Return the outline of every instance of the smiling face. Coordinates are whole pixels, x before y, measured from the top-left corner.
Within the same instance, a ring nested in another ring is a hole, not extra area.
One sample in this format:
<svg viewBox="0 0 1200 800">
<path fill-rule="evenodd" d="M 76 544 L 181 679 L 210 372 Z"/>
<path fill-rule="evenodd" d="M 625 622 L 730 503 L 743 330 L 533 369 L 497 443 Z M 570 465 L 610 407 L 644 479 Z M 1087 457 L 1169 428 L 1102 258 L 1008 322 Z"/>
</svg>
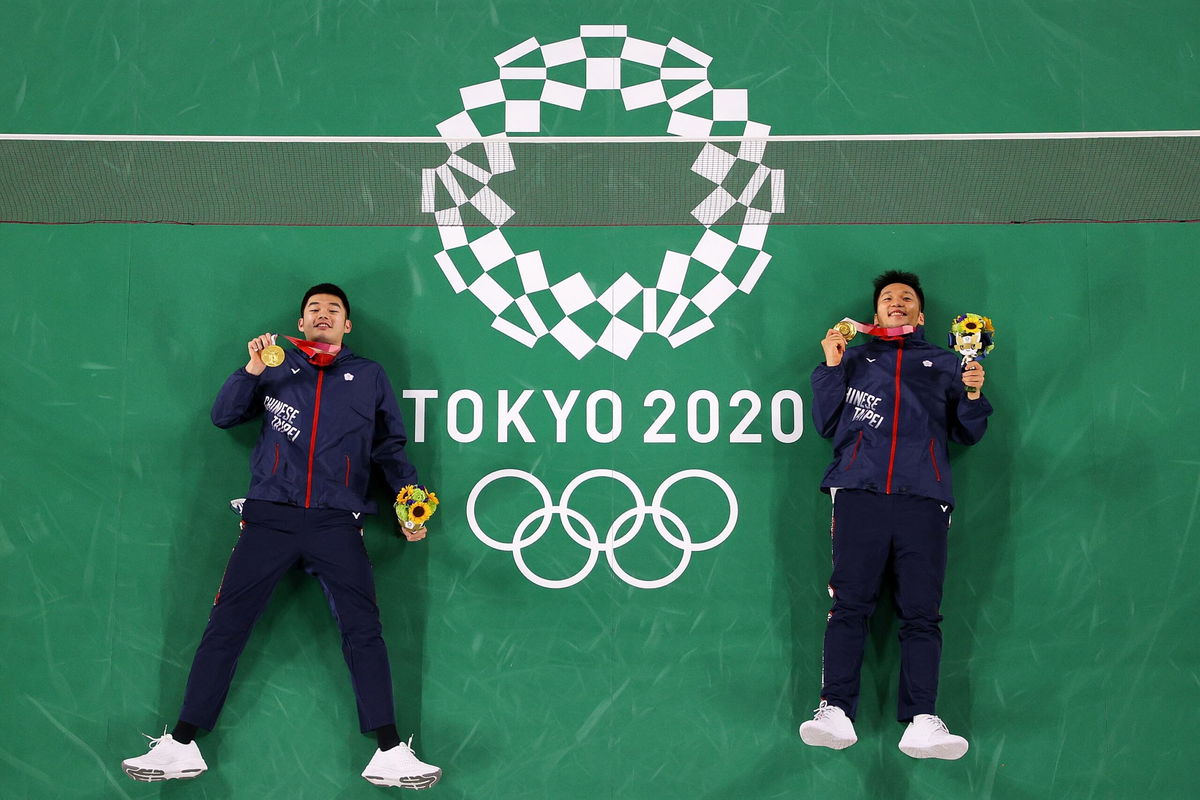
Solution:
<svg viewBox="0 0 1200 800">
<path fill-rule="evenodd" d="M 924 324 L 924 316 L 920 306 L 920 301 L 915 291 L 906 284 L 894 283 L 886 286 L 880 292 L 876 307 L 875 324 L 887 327 L 896 327 L 904 325 L 911 325 L 915 326 Z"/>
<path fill-rule="evenodd" d="M 350 332 L 352 325 L 346 314 L 342 301 L 337 295 L 323 294 L 315 294 L 310 297 L 305 305 L 302 316 L 298 321 L 298 328 L 308 340 L 340 345 L 345 334 Z"/>
</svg>

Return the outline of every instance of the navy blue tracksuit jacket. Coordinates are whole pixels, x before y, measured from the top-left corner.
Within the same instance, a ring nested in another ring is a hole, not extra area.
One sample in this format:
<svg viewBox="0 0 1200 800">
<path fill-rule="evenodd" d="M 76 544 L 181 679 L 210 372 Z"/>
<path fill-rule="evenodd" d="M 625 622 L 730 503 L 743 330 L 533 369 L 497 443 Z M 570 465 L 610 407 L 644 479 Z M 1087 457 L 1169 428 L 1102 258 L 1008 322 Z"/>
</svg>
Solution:
<svg viewBox="0 0 1200 800">
<path fill-rule="evenodd" d="M 407 436 L 390 382 L 381 366 L 343 347 L 330 367 L 315 368 L 300 351 L 287 347 L 285 363 L 255 376 L 240 368 L 227 379 L 213 403 L 212 422 L 225 429 L 265 414 L 264 423 L 251 459 L 251 480 L 246 499 L 261 500 L 307 508 L 330 508 L 356 512 L 376 513 L 376 506 L 366 498 L 372 462 L 380 467 L 393 493 L 418 482 L 417 473 L 404 452 Z"/>
<path fill-rule="evenodd" d="M 922 326 L 915 332 L 890 342 L 870 336 L 865 344 L 847 348 L 839 366 L 818 365 L 812 373 L 813 401 L 812 415 L 820 436 L 833 440 L 834 459 L 825 472 L 821 484 L 823 492 L 835 487 L 867 490 L 883 494 L 908 494 L 932 498 L 953 506 L 954 502 L 947 441 L 971 445 L 984 435 L 992 407 L 985 397 L 967 401 L 961 379 L 960 356 L 926 342 Z"/>
</svg>

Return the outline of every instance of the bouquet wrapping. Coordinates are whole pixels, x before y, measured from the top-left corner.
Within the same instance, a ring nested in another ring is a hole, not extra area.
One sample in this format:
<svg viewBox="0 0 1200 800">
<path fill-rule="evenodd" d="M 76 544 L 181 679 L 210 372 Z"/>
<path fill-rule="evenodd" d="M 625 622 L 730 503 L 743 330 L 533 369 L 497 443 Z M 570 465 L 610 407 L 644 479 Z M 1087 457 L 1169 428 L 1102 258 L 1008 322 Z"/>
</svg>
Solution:
<svg viewBox="0 0 1200 800">
<path fill-rule="evenodd" d="M 398 520 L 407 530 L 415 530 L 424 526 L 437 510 L 439 501 L 435 493 L 423 485 L 409 485 L 402 488 L 396 496 L 394 506 L 395 512 Z"/>
</svg>

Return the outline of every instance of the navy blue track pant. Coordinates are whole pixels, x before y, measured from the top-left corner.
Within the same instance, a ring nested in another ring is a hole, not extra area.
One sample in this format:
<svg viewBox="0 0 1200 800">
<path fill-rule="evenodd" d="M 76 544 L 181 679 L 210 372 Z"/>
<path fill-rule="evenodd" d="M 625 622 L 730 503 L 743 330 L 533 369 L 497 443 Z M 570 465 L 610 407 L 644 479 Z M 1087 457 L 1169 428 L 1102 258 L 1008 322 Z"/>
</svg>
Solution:
<svg viewBox="0 0 1200 800">
<path fill-rule="evenodd" d="M 187 683 L 180 719 L 211 731 L 225 701 L 240 656 L 254 626 L 282 575 L 296 565 L 319 580 L 342 635 L 343 653 L 351 675 L 361 728 L 364 732 L 395 723 L 390 669 L 375 597 L 373 573 L 363 542 L 359 523 L 350 512 L 330 509 L 313 509 L 249 500 L 243 509 L 243 529 L 229 561 L 209 621 L 195 655 Z"/>
<path fill-rule="evenodd" d="M 843 709 L 852 720 L 856 716 L 860 685 L 860 674 L 870 618 L 876 604 L 886 570 L 890 569 L 895 577 L 894 599 L 899 621 L 900 663 L 898 719 L 904 723 L 917 714 L 935 714 L 941 651 L 940 610 L 946 561 L 950 508 L 934 499 L 900 494 L 881 494 L 864 490 L 838 489 L 834 498 L 832 535 L 833 569 L 830 585 L 834 600 L 825 632 L 822 699 Z"/>
</svg>

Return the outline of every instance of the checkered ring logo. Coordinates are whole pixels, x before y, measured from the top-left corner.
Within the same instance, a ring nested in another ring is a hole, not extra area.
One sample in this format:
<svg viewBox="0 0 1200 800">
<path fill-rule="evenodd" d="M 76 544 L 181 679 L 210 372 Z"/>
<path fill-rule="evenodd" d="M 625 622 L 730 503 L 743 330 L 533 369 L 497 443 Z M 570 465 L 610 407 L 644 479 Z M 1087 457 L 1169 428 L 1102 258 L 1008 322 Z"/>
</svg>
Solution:
<svg viewBox="0 0 1200 800">
<path fill-rule="evenodd" d="M 749 119 L 747 89 L 714 89 L 707 74 L 713 57 L 676 38 L 662 44 L 629 36 L 625 25 L 584 25 L 576 37 L 544 44 L 532 37 L 496 56 L 497 78 L 460 88 L 463 110 L 436 126 L 450 150 L 441 167 L 423 170 L 422 211 L 435 217 L 443 248 L 434 258 L 456 293 L 469 292 L 494 315 L 492 328 L 531 348 L 548 335 L 579 360 L 598 347 L 627 360 L 644 336 L 661 336 L 676 348 L 714 328 L 713 315 L 734 293 L 750 294 L 772 257 L 763 249 L 771 217 L 784 211 L 783 171 L 763 164 L 769 126 Z M 717 123 L 741 128 L 742 141 L 731 144 L 698 141 L 692 171 L 713 185 L 710 193 L 691 212 L 702 232 L 689 252 L 666 251 L 652 286 L 625 272 L 597 295 L 580 271 L 552 283 L 539 250 L 516 252 L 505 237 L 504 226 L 518 212 L 492 187 L 492 177 L 521 169 L 508 142 L 485 138 L 513 133 L 542 133 L 542 109 L 550 106 L 580 111 L 588 92 L 617 92 L 626 111 L 664 105 L 669 114 L 665 133 L 690 140 L 708 138 Z M 598 335 L 591 334 L 572 318 L 597 306 L 609 317 L 608 326 Z M 506 98 L 505 82 L 540 82 L 538 99 Z M 651 72 L 653 79 L 622 86 L 623 62 Z M 483 215 L 491 227 L 464 227 L 463 207 Z M 600 43 L 610 48 L 616 39 L 619 58 L 590 56 Z M 503 128 L 487 127 L 482 120 L 503 116 Z M 641 303 L 640 325 L 628 321 Z M 731 262 L 750 265 L 736 271 L 727 269 Z M 689 114 L 699 99 L 705 111 Z M 724 234 L 712 229 L 720 219 Z"/>
</svg>

